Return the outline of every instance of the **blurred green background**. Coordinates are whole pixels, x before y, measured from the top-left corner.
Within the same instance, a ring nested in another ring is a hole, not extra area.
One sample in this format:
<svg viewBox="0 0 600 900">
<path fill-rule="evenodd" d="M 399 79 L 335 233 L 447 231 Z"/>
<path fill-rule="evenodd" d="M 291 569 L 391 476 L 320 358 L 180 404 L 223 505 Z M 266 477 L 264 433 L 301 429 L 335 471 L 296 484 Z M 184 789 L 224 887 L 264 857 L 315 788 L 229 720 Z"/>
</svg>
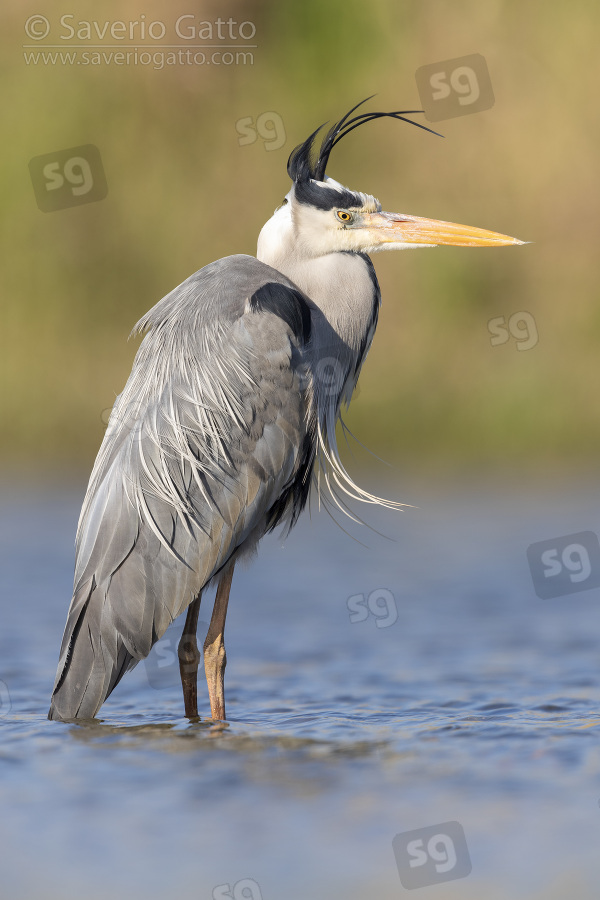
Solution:
<svg viewBox="0 0 600 900">
<path fill-rule="evenodd" d="M 71 5 L 5 0 L 2 11 L 3 97 L 2 198 L 1 455 L 5 472 L 14 468 L 90 467 L 101 440 L 109 408 L 126 380 L 139 339 L 127 342 L 128 331 L 145 311 L 190 274 L 215 258 L 237 252 L 255 253 L 257 233 L 289 187 L 285 167 L 289 151 L 321 122 L 334 119 L 368 94 L 377 93 L 371 109 L 419 108 L 414 70 L 423 65 L 479 52 L 487 60 L 496 99 L 492 109 L 436 123 L 445 140 L 388 120 L 358 130 L 334 151 L 328 173 L 351 187 L 377 195 L 386 209 L 488 227 L 532 242 L 529 246 L 491 250 L 443 248 L 382 254 L 374 257 L 384 301 L 378 332 L 348 417 L 350 428 L 373 450 L 388 458 L 432 465 L 488 463 L 569 464 L 595 458 L 600 450 L 600 306 L 597 286 L 600 178 L 598 161 L 600 58 L 597 49 L 600 6 L 581 0 L 559 5 L 540 0 L 371 0 L 204 2 L 80 2 Z M 210 22 L 219 16 L 256 24 L 254 64 L 220 65 L 27 65 L 23 53 L 25 19 L 34 14 L 46 15 L 54 30 L 42 44 L 54 43 L 61 15 L 74 14 L 74 21 L 163 20 L 169 29 L 182 13 Z M 28 168 L 31 157 L 90 143 L 100 148 L 108 185 L 106 200 L 48 213 L 38 210 Z M 532 314 L 540 338 L 533 348 L 519 352 L 515 338 L 493 347 L 487 321 L 521 311 Z M 283 147 L 268 151 L 262 139 L 240 146 L 236 121 L 275 111 L 286 131 Z"/>
</svg>

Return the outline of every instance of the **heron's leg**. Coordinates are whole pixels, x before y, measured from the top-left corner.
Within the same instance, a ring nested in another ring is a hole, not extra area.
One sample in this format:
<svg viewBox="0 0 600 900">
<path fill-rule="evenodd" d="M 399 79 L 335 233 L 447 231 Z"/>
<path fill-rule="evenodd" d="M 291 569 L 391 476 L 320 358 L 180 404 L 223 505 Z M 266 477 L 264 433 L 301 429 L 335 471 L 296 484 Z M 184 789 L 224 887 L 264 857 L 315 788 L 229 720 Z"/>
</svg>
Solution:
<svg viewBox="0 0 600 900">
<path fill-rule="evenodd" d="M 231 563 L 222 573 L 218 586 L 212 615 L 204 646 L 204 660 L 205 670 L 208 687 L 212 719 L 221 721 L 225 721 L 224 680 L 224 674 L 226 663 L 226 656 L 224 640 L 224 630 L 230 590 L 235 563 Z"/>
<path fill-rule="evenodd" d="M 189 718 L 198 718 L 197 695 L 197 678 L 200 656 L 196 636 L 201 597 L 201 592 L 189 606 L 183 631 L 178 648 L 179 666 L 184 698 L 185 716 Z"/>
</svg>

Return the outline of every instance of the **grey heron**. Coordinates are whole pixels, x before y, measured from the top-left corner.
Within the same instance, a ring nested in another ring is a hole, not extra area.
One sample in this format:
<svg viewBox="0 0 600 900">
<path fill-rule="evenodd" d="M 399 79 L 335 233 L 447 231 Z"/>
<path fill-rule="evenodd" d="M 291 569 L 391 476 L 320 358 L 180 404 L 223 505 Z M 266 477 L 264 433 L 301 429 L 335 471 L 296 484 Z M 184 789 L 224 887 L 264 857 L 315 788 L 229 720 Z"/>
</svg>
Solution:
<svg viewBox="0 0 600 900">
<path fill-rule="evenodd" d="M 318 147 L 318 128 L 290 154 L 287 167 L 292 184 L 283 202 L 259 233 L 257 256 L 234 255 L 206 265 L 163 298 L 135 325 L 134 333 L 145 333 L 123 392 L 117 397 L 88 485 L 77 529 L 74 590 L 63 638 L 49 719 L 93 718 L 125 673 L 146 657 L 174 619 L 187 610 L 179 654 L 186 717 L 197 718 L 197 673 L 200 656 L 195 638 L 201 597 L 208 584 L 217 583 L 216 597 L 203 651 L 213 721 L 224 720 L 225 620 L 235 561 L 252 553 L 263 536 L 280 524 L 291 530 L 306 503 L 312 481 L 319 480 L 319 492 L 344 508 L 343 493 L 367 502 L 398 506 L 357 487 L 341 462 L 335 432 L 341 409 L 349 403 L 377 324 L 381 293 L 369 253 L 422 246 L 497 246 L 523 243 L 514 238 L 477 228 L 384 211 L 376 197 L 347 188 L 325 174 L 332 147 L 358 126 L 386 116 L 426 128 L 405 117 L 418 111 L 355 113 L 359 103 L 329 129 Z"/>
</svg>

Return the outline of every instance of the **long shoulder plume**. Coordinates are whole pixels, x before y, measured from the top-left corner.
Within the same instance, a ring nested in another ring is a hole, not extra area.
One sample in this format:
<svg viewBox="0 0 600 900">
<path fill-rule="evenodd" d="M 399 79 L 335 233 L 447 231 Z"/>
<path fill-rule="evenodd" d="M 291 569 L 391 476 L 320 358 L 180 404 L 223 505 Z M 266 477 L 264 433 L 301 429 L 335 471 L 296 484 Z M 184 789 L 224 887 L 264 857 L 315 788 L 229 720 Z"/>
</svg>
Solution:
<svg viewBox="0 0 600 900">
<path fill-rule="evenodd" d="M 379 118 L 389 117 L 403 121 L 436 135 L 443 136 L 427 127 L 406 117 L 415 114 L 423 113 L 423 110 L 408 110 L 400 111 L 363 113 L 351 118 L 352 114 L 362 105 L 373 97 L 368 97 L 350 110 L 335 124 L 329 130 L 323 140 L 316 159 L 313 150 L 316 136 L 323 126 L 319 126 L 307 139 L 293 150 L 288 161 L 287 171 L 291 179 L 296 182 L 305 181 L 309 179 L 323 181 L 330 154 L 334 146 L 344 137 L 360 125 Z"/>
</svg>

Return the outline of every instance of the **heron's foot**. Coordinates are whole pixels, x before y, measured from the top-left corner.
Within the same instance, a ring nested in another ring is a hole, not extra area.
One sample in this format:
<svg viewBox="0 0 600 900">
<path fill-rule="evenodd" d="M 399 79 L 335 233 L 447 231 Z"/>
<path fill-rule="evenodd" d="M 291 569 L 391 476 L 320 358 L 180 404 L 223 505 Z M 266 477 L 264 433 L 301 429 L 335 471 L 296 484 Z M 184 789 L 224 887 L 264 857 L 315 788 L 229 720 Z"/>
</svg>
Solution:
<svg viewBox="0 0 600 900">
<path fill-rule="evenodd" d="M 208 732 L 210 736 L 214 737 L 219 735 L 226 731 L 230 726 L 228 722 L 220 721 L 215 721 L 211 719 L 206 719 L 205 722 L 206 725 L 210 726 Z"/>
</svg>

